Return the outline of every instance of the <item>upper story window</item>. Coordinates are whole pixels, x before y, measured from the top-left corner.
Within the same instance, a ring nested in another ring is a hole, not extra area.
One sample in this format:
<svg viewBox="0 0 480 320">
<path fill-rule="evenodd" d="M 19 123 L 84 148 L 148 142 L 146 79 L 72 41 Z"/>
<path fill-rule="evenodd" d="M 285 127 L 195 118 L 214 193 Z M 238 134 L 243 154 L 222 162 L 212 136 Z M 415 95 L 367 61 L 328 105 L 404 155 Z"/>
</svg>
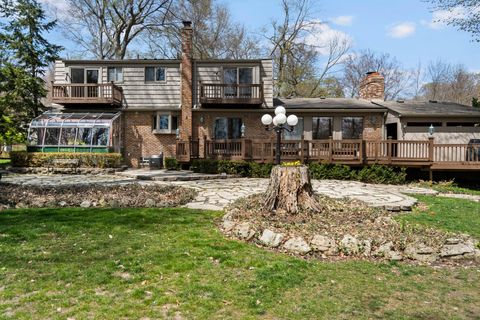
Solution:
<svg viewBox="0 0 480 320">
<path fill-rule="evenodd" d="M 107 72 L 107 81 L 110 82 L 123 82 L 123 68 L 119 67 L 108 67 Z"/>
<path fill-rule="evenodd" d="M 229 67 L 223 69 L 223 78 L 224 84 L 231 85 L 225 88 L 225 95 L 230 96 L 251 97 L 252 93 L 252 88 L 248 86 L 240 86 L 238 89 L 236 85 L 246 85 L 253 84 L 253 67 L 235 67 L 233 68 Z"/>
<path fill-rule="evenodd" d="M 165 82 L 166 80 L 166 68 L 164 67 L 145 67 L 145 81 L 148 82 Z"/>
</svg>

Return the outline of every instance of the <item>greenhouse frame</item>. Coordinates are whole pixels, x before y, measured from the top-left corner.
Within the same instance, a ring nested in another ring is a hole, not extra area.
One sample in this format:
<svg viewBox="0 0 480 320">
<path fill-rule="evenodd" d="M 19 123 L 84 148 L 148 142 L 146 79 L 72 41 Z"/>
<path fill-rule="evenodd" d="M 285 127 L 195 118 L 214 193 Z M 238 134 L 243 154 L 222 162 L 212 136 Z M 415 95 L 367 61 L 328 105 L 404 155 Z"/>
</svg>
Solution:
<svg viewBox="0 0 480 320">
<path fill-rule="evenodd" d="M 28 145 L 27 150 L 31 152 L 94 152 L 99 153 L 116 152 L 120 152 L 121 146 L 121 130 L 120 113 L 56 113 L 46 112 L 31 121 L 28 132 Z"/>
</svg>

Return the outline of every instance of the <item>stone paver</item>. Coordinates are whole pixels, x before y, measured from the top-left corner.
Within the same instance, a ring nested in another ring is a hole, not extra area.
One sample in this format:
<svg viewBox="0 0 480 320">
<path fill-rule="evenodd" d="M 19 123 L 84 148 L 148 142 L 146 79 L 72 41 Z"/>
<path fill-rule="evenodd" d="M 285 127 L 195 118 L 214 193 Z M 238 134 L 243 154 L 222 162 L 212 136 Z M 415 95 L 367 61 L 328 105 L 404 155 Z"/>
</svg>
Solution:
<svg viewBox="0 0 480 320">
<path fill-rule="evenodd" d="M 13 183 L 25 185 L 40 185 L 45 186 L 90 184 L 95 183 L 109 185 L 131 183 L 174 185 L 192 188 L 198 190 L 198 196 L 191 202 L 185 207 L 196 209 L 221 210 L 229 204 L 240 198 L 265 191 L 268 184 L 268 179 L 236 178 L 213 180 L 181 181 L 140 181 L 133 178 L 116 175 L 45 175 L 22 174 L 5 176 L 3 181 Z M 335 198 L 347 198 L 361 200 L 374 207 L 382 207 L 392 211 L 409 210 L 416 203 L 416 199 L 405 194 L 437 194 L 433 190 L 415 187 L 367 184 L 354 181 L 320 180 L 314 180 L 312 184 L 315 191 L 324 195 Z"/>
</svg>

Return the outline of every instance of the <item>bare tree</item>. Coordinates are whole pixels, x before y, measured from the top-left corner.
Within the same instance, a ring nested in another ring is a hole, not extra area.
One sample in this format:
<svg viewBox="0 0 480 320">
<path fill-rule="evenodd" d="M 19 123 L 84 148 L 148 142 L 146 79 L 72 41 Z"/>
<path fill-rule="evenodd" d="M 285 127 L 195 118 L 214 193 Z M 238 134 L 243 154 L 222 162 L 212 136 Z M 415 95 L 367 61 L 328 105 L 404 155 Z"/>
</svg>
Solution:
<svg viewBox="0 0 480 320">
<path fill-rule="evenodd" d="M 385 100 L 393 100 L 408 89 L 411 76 L 410 72 L 403 70 L 402 65 L 393 57 L 386 53 L 378 54 L 368 50 L 359 53 L 350 55 L 344 62 L 344 73 L 342 82 L 345 90 L 350 97 L 357 97 L 359 93 L 360 85 L 367 72 L 374 71 L 380 72 L 385 77 Z"/>
<path fill-rule="evenodd" d="M 68 0 L 69 9 L 59 17 L 65 33 L 81 46 L 89 53 L 93 54 L 98 59 L 124 59 L 132 42 L 138 39 L 153 29 L 165 26 L 172 12 L 173 0 Z"/>
<path fill-rule="evenodd" d="M 421 99 L 421 95 L 423 91 L 423 87 L 424 77 L 425 79 L 424 71 L 422 65 L 423 64 L 419 61 L 415 69 L 412 70 L 412 79 L 411 84 L 412 90 L 411 90 L 414 101 L 415 100 Z"/>
<path fill-rule="evenodd" d="M 450 13 L 449 15 L 445 15 L 443 22 L 458 28 L 458 29 L 472 34 L 473 40 L 480 43 L 480 1 L 476 0 L 423 0 L 434 5 L 433 10 L 436 11 L 442 10 Z"/>
<path fill-rule="evenodd" d="M 423 98 L 427 100 L 437 100 L 461 103 L 463 104 L 470 105 L 473 97 L 478 97 L 480 90 L 480 74 L 469 73 L 463 65 L 453 65 L 439 60 L 428 64 L 427 73 L 429 82 L 423 86 Z"/>
<path fill-rule="evenodd" d="M 179 0 L 174 6 L 175 15 L 180 17 L 184 20 L 190 20 L 194 26 L 193 35 L 193 42 L 194 56 L 201 59 L 212 58 L 218 58 L 237 59 L 258 57 L 260 53 L 259 41 L 249 32 L 243 24 L 234 22 L 231 17 L 228 7 L 213 0 Z M 170 57 L 174 57 L 179 55 L 181 49 L 180 26 L 172 23 L 164 27 L 152 30 L 149 40 L 150 44 L 150 55 L 155 56 L 159 54 L 165 56 Z"/>
<path fill-rule="evenodd" d="M 282 96 L 317 96 L 320 91 L 319 88 L 335 66 L 339 65 L 350 49 L 350 41 L 346 38 L 337 33 L 325 43 L 318 43 L 306 40 L 318 37 L 319 33 L 324 32 L 323 23 L 313 17 L 315 3 L 309 0 L 282 0 L 283 16 L 282 21 L 272 21 L 273 35 L 267 36 L 272 48 L 271 53 L 275 62 L 276 93 Z"/>
</svg>

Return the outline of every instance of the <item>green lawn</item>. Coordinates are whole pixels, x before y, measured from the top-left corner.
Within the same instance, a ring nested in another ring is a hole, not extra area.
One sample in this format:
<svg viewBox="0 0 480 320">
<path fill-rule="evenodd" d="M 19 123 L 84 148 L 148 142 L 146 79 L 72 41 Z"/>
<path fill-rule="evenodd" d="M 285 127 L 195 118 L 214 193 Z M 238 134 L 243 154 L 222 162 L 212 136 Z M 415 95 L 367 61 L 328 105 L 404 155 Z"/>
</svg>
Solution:
<svg viewBox="0 0 480 320">
<path fill-rule="evenodd" d="M 420 202 L 419 209 L 414 210 L 414 212 L 403 215 L 397 217 L 398 220 L 425 225 L 453 232 L 468 233 L 480 240 L 480 203 L 469 200 L 448 198 L 429 196 L 416 196 Z"/>
<path fill-rule="evenodd" d="M 0 318 L 39 318 L 64 319 L 68 317 L 108 319 L 172 318 L 176 315 L 185 319 L 454 319 L 476 318 L 480 313 L 480 273 L 477 268 L 436 269 L 398 264 L 375 263 L 358 261 L 338 262 L 307 261 L 283 254 L 269 252 L 255 246 L 227 239 L 215 229 L 214 222 L 222 213 L 177 209 L 31 209 L 2 212 L 0 216 Z"/>
<path fill-rule="evenodd" d="M 10 159 L 0 159 L 0 166 L 5 165 L 9 165 L 10 163 Z"/>
<path fill-rule="evenodd" d="M 450 193 L 463 194 L 480 195 L 480 190 L 478 184 L 476 187 L 472 186 L 467 187 L 458 185 L 452 181 L 444 181 L 433 183 L 426 181 L 422 181 L 414 184 L 420 187 L 430 188 L 442 193 Z"/>
</svg>

